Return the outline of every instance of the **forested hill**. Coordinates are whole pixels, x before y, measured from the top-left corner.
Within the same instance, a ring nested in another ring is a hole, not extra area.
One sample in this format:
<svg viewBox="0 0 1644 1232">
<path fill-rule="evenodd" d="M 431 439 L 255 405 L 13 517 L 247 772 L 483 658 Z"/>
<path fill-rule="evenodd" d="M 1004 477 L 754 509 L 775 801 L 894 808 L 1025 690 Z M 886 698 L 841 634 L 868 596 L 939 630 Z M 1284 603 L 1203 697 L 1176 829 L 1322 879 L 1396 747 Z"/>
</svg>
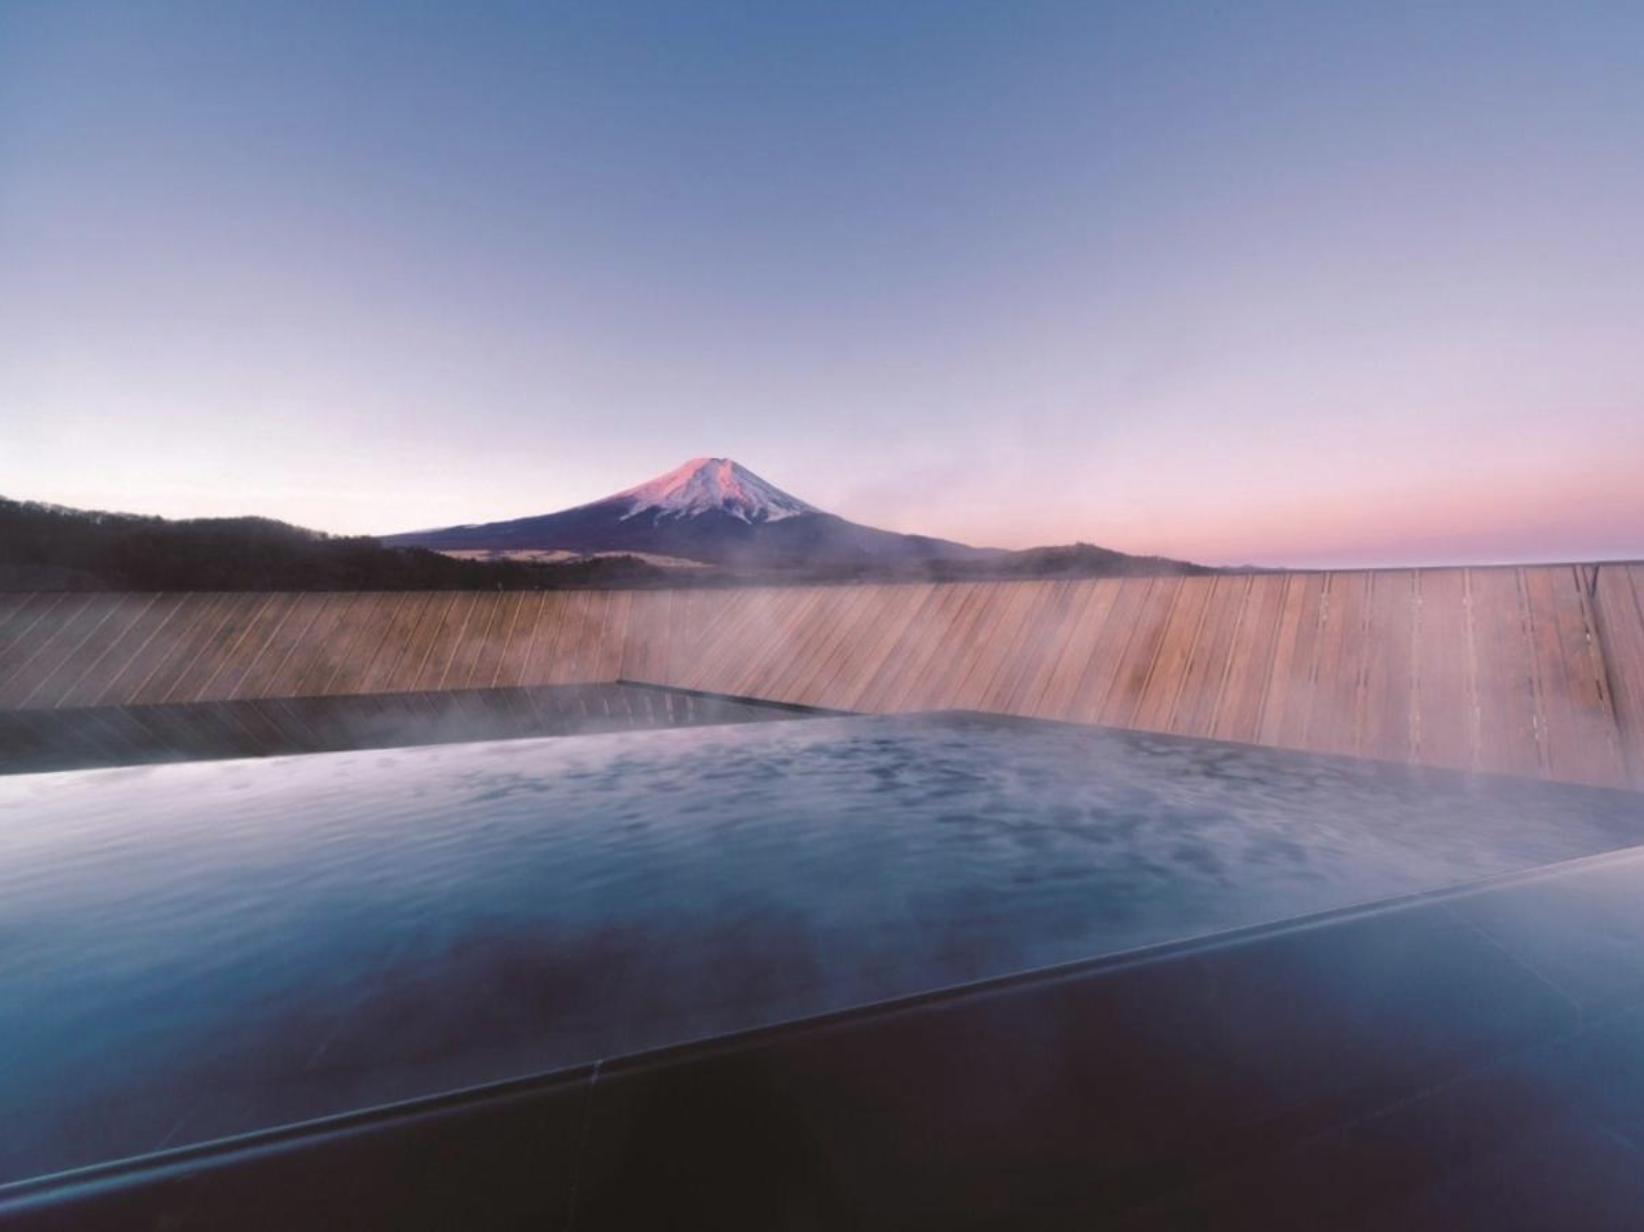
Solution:
<svg viewBox="0 0 1644 1232">
<path fill-rule="evenodd" d="M 258 517 L 177 520 L 72 509 L 0 497 L 0 590 L 109 589 L 132 590 L 238 590 L 519 589 L 660 584 L 669 580 L 667 572 L 630 556 L 547 563 L 460 561 L 422 548 L 385 547 L 373 538 L 333 536 Z"/>
</svg>

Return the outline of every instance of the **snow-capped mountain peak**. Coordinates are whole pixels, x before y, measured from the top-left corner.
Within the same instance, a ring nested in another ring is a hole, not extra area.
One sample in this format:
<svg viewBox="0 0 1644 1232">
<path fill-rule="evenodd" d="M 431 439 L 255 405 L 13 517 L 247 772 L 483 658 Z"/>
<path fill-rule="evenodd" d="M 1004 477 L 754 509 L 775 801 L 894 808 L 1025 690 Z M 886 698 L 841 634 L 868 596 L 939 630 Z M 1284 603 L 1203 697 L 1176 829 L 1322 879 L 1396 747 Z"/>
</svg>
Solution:
<svg viewBox="0 0 1644 1232">
<path fill-rule="evenodd" d="M 999 554 L 993 550 L 859 525 L 818 508 L 779 489 L 728 458 L 697 458 L 645 483 L 592 502 L 553 513 L 465 527 L 452 527 L 385 537 L 388 545 L 430 548 L 440 552 L 624 554 L 674 558 L 747 570 L 800 568 L 824 570 L 915 567 L 938 561 L 987 560 Z"/>
<path fill-rule="evenodd" d="M 649 512 L 654 520 L 691 518 L 716 510 L 749 524 L 774 522 L 821 511 L 777 488 L 728 458 L 695 458 L 650 481 L 619 493 L 612 499 L 629 502 L 629 508 L 621 517 L 622 522 Z"/>
</svg>

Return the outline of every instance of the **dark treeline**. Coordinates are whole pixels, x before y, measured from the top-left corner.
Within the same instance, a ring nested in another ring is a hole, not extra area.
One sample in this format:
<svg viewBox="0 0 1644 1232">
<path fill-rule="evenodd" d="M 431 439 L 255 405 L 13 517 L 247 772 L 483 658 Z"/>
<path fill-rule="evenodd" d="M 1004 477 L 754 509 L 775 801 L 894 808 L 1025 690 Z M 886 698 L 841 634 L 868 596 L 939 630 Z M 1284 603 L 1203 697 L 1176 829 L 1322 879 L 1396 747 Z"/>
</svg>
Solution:
<svg viewBox="0 0 1644 1232">
<path fill-rule="evenodd" d="M 1009 552 L 994 560 L 977 562 L 941 562 L 930 567 L 936 580 L 998 579 L 1003 580 L 1108 577 L 1162 575 L 1201 575 L 1218 572 L 1215 568 L 1159 556 L 1137 556 L 1085 543 L 1035 548 Z"/>
<path fill-rule="evenodd" d="M 1133 556 L 1085 544 L 1011 552 L 984 561 L 848 566 L 795 566 L 785 569 L 663 568 L 634 556 L 609 556 L 559 562 L 458 559 L 420 548 L 389 547 L 370 537 L 329 535 L 258 517 L 182 520 L 77 510 L 0 498 L 0 590 L 134 590 L 138 591 L 265 590 L 541 589 L 824 584 L 870 581 L 964 581 L 1208 573 L 1215 570 L 1164 558 Z"/>
<path fill-rule="evenodd" d="M 257 517 L 183 520 L 83 511 L 0 498 L 0 589 L 199 590 L 528 589 L 659 585 L 672 581 L 669 572 L 630 556 L 554 563 L 465 561 L 421 549 L 385 547 L 373 538 L 332 536 Z"/>
<path fill-rule="evenodd" d="M 1219 572 L 1216 568 L 1164 557 L 1132 555 L 1083 543 L 1003 552 L 989 559 L 960 561 L 942 560 L 891 565 L 839 565 L 739 574 L 740 580 L 767 583 L 836 583 L 883 581 L 943 582 L 1078 579 L 1109 577 L 1201 575 Z"/>
</svg>

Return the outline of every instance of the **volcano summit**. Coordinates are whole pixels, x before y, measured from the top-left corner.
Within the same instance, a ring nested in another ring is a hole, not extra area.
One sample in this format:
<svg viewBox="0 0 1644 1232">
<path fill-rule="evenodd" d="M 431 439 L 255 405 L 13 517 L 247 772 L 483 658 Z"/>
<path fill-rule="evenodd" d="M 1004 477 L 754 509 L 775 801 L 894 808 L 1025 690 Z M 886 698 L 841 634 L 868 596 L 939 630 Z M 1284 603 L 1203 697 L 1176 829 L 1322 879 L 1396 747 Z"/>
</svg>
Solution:
<svg viewBox="0 0 1644 1232">
<path fill-rule="evenodd" d="M 736 568 L 879 567 L 897 568 L 940 562 L 989 561 L 1006 553 L 924 536 L 897 533 L 860 525 L 826 512 L 783 491 L 729 458 L 697 458 L 649 481 L 597 501 L 554 513 L 498 522 L 433 529 L 386 536 L 382 542 L 396 546 L 416 546 L 449 553 L 487 553 L 566 552 L 584 554 L 621 552 L 671 557 Z"/>
</svg>

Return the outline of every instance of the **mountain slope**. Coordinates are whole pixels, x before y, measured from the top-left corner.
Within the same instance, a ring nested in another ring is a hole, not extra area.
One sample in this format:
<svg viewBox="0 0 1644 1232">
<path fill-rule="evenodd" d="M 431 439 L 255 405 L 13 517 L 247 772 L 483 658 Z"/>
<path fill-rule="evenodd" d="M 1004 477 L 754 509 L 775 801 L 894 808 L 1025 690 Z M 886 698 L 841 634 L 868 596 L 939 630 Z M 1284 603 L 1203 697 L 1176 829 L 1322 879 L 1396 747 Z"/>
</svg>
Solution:
<svg viewBox="0 0 1644 1232">
<path fill-rule="evenodd" d="M 652 480 L 599 501 L 551 514 L 484 524 L 459 526 L 384 536 L 383 543 L 445 551 L 491 551 L 562 550 L 585 553 L 618 551 L 680 557 L 734 568 L 905 567 L 940 562 L 987 561 L 1003 553 L 925 536 L 902 534 L 860 525 L 823 511 L 779 489 L 728 458 L 698 458 Z"/>
<path fill-rule="evenodd" d="M 259 517 L 181 520 L 73 509 L 0 497 L 0 591 L 123 590 L 221 590 L 503 589 L 738 585 L 770 580 L 965 580 L 1209 572 L 1201 567 L 1160 558 L 1130 556 L 1085 544 L 1001 552 L 859 526 L 799 501 L 727 460 L 701 460 L 600 502 L 545 517 L 483 527 L 456 527 L 395 537 L 396 547 L 362 536 L 338 537 Z M 704 567 L 678 567 L 702 559 L 715 562 Z"/>
</svg>

